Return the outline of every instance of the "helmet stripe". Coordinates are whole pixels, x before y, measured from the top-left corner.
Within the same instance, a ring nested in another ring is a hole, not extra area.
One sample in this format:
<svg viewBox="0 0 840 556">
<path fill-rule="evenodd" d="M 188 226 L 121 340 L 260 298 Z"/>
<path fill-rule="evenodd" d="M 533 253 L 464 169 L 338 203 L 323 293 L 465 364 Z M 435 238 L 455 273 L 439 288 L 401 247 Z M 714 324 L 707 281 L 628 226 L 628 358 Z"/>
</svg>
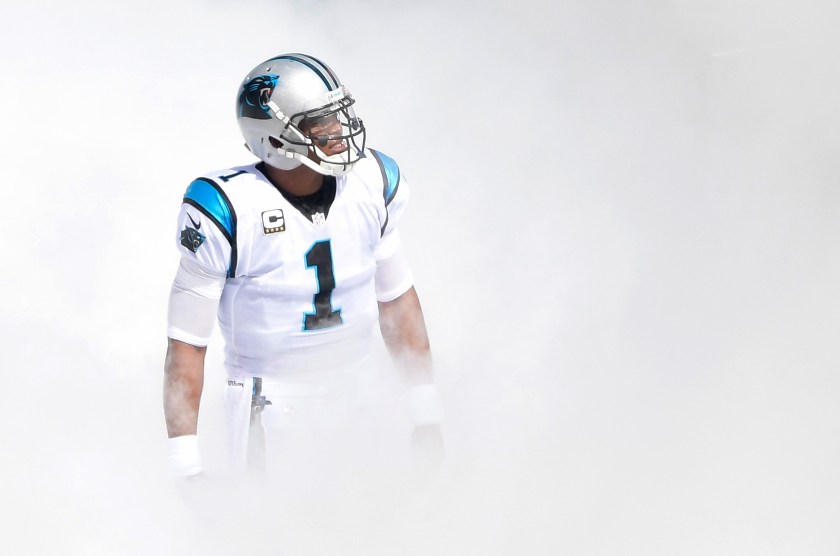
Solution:
<svg viewBox="0 0 840 556">
<path fill-rule="evenodd" d="M 288 60 L 303 64 L 313 71 L 322 80 L 329 91 L 336 89 L 340 85 L 336 76 L 324 63 L 314 58 L 301 54 L 288 54 L 273 58 L 268 61 L 279 60 Z"/>
<path fill-rule="evenodd" d="M 295 53 L 294 55 L 307 60 L 316 65 L 320 66 L 322 70 L 330 76 L 334 84 L 333 89 L 337 88 L 341 85 L 340 81 L 337 76 L 330 67 L 320 60 L 314 57 L 299 53 Z"/>
</svg>

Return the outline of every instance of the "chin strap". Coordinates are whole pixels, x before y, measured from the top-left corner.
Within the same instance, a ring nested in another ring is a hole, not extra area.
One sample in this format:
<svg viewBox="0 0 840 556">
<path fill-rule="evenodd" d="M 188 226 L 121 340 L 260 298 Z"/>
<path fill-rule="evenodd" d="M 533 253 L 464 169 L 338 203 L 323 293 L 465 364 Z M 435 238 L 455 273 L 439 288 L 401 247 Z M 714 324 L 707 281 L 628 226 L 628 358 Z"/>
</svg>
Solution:
<svg viewBox="0 0 840 556">
<path fill-rule="evenodd" d="M 323 160 L 319 163 L 314 162 L 309 158 L 294 152 L 292 159 L 294 158 L 313 170 L 324 175 L 335 176 L 340 176 L 349 173 L 352 168 L 353 164 L 349 162 L 341 163 L 335 163 Z"/>
</svg>

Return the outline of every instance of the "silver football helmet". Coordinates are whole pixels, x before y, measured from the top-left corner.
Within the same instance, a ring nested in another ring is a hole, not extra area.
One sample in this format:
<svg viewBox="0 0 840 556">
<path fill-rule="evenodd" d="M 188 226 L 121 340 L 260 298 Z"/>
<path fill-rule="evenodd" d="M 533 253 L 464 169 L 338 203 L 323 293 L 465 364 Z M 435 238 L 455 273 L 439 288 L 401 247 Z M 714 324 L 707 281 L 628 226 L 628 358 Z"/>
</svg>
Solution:
<svg viewBox="0 0 840 556">
<path fill-rule="evenodd" d="M 324 175 L 342 175 L 348 173 L 356 162 L 364 156 L 365 130 L 362 120 L 357 118 L 352 107 L 355 101 L 336 75 L 326 64 L 311 56 L 295 53 L 280 55 L 261 63 L 248 73 L 240 86 L 237 99 L 237 120 L 248 149 L 265 163 L 282 170 L 289 170 L 303 164 Z"/>
</svg>

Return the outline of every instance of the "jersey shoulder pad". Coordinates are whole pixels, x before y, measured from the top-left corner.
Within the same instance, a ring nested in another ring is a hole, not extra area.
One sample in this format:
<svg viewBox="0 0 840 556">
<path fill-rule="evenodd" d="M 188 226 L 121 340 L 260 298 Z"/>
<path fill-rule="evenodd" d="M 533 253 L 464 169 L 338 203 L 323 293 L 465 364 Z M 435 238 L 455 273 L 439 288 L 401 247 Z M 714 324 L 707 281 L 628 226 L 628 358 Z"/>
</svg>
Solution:
<svg viewBox="0 0 840 556">
<path fill-rule="evenodd" d="M 183 202 L 193 206 L 204 214 L 217 225 L 230 241 L 236 235 L 236 215 L 230 200 L 223 190 L 214 180 L 204 177 L 200 177 L 191 182 L 184 195 Z"/>
<path fill-rule="evenodd" d="M 380 151 L 369 148 L 367 150 L 368 156 L 360 163 L 363 167 L 366 177 L 371 176 L 374 182 L 380 185 L 385 205 L 389 205 L 396 195 L 401 181 L 401 176 L 399 167 L 395 160 Z"/>
</svg>

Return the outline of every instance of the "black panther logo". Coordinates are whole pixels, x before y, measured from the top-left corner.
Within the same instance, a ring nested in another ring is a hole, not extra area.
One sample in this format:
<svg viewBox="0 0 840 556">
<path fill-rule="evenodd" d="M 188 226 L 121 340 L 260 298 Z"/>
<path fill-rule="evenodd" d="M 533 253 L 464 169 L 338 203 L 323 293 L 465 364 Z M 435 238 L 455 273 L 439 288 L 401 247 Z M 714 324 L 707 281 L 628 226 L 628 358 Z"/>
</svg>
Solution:
<svg viewBox="0 0 840 556">
<path fill-rule="evenodd" d="M 257 119 L 270 119 L 271 117 L 267 104 L 272 93 L 277 84 L 279 76 L 272 74 L 263 74 L 253 78 L 243 85 L 238 101 L 240 116 Z"/>
<path fill-rule="evenodd" d="M 187 225 L 180 233 L 180 244 L 194 253 L 196 253 L 205 240 L 205 236 L 196 229 L 200 226 L 200 221 L 195 229 Z M 191 222 L 195 224 L 190 215 L 189 214 Z"/>
</svg>

